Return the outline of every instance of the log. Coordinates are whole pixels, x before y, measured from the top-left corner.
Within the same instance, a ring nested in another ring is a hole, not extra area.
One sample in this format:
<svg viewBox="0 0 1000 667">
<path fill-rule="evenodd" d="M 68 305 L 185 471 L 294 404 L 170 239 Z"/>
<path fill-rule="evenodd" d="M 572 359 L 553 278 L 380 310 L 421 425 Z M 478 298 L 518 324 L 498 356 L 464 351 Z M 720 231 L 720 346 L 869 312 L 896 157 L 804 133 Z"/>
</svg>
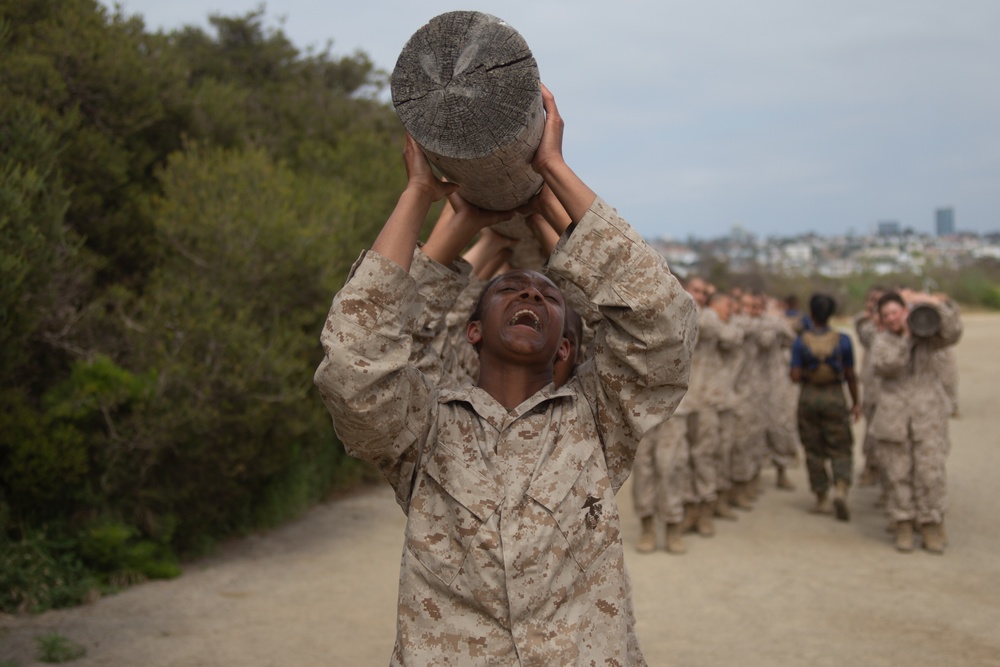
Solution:
<svg viewBox="0 0 1000 667">
<path fill-rule="evenodd" d="M 525 204 L 540 188 L 543 180 L 529 166 L 541 138 L 544 122 L 537 64 L 524 39 L 514 29 L 496 16 L 474 11 L 452 11 L 433 18 L 410 38 L 399 56 L 390 81 L 393 104 L 402 123 L 440 173 L 459 186 L 459 194 L 472 204 L 491 210 L 509 210 Z M 518 238 L 528 232 L 522 222 Z"/>
</svg>

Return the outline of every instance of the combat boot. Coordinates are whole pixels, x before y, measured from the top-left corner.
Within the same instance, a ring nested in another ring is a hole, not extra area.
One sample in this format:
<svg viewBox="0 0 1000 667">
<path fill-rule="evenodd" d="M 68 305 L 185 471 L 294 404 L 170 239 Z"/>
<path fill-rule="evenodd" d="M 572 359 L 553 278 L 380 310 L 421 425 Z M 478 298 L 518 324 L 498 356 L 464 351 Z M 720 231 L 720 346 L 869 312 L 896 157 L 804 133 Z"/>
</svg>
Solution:
<svg viewBox="0 0 1000 667">
<path fill-rule="evenodd" d="M 650 553 L 654 551 L 656 547 L 656 540 L 653 517 L 641 517 L 641 532 L 635 549 L 640 553 Z"/>
<path fill-rule="evenodd" d="M 859 478 L 858 483 L 858 487 L 869 487 L 873 486 L 878 482 L 879 478 L 878 470 L 873 467 L 866 466 Z"/>
<path fill-rule="evenodd" d="M 700 506 L 697 516 L 696 527 L 698 534 L 704 537 L 710 537 L 715 534 L 713 516 L 713 502 L 703 502 Z"/>
<path fill-rule="evenodd" d="M 713 508 L 715 516 L 724 519 L 734 521 L 738 519 L 738 517 L 729 504 L 728 497 L 730 492 L 727 490 L 720 492 L 717 500 Z"/>
<path fill-rule="evenodd" d="M 829 514 L 831 510 L 829 499 L 827 493 L 816 493 L 816 504 L 809 511 L 814 514 Z"/>
<path fill-rule="evenodd" d="M 841 521 L 850 521 L 850 514 L 847 506 L 848 484 L 845 480 L 839 480 L 835 483 L 834 498 L 834 509 L 836 514 L 836 518 Z"/>
<path fill-rule="evenodd" d="M 699 503 L 684 503 L 684 516 L 679 526 L 682 533 L 690 532 L 694 532 L 697 526 L 697 522 L 699 515 Z"/>
<path fill-rule="evenodd" d="M 923 547 L 927 551 L 936 554 L 943 554 L 945 547 L 945 538 L 942 524 L 938 523 L 926 523 L 921 525 L 920 529 Z"/>
<path fill-rule="evenodd" d="M 759 470 L 750 481 L 748 484 L 746 489 L 748 498 L 752 501 L 757 501 L 761 493 L 760 474 Z"/>
<path fill-rule="evenodd" d="M 777 469 L 777 473 L 776 488 L 780 490 L 794 491 L 796 487 L 789 479 L 787 473 L 786 468 L 778 466 Z"/>
<path fill-rule="evenodd" d="M 750 496 L 749 490 L 750 482 L 734 482 L 730 496 L 730 505 L 735 508 L 740 510 L 749 511 L 753 509 L 753 503 Z"/>
<path fill-rule="evenodd" d="M 897 522 L 896 526 L 895 545 L 896 549 L 901 552 L 906 553 L 912 552 L 914 546 L 913 521 L 906 520 Z"/>
<path fill-rule="evenodd" d="M 675 554 L 681 554 L 686 553 L 686 546 L 682 538 L 681 523 L 668 523 L 666 526 L 666 549 L 668 553 Z"/>
</svg>

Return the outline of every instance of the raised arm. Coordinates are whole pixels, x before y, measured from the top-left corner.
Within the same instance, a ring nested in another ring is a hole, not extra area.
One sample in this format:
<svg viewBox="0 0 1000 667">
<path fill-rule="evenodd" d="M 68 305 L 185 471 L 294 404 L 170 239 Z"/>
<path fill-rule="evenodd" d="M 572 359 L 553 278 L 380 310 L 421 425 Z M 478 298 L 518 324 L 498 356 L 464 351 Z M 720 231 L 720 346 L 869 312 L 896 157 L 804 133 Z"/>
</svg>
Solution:
<svg viewBox="0 0 1000 667">
<path fill-rule="evenodd" d="M 404 149 L 404 158 L 408 179 L 407 185 L 400 197 L 395 208 L 372 246 L 372 251 L 395 263 L 405 271 L 409 270 L 421 229 L 432 204 L 454 191 L 457 186 L 440 180 L 433 174 L 431 167 L 418 144 L 407 133 Z"/>
<path fill-rule="evenodd" d="M 568 217 L 563 223 L 567 225 L 581 221 L 590 208 L 597 196 L 575 173 L 564 160 L 562 146 L 565 123 L 558 110 L 553 94 L 542 83 L 541 91 L 546 118 L 542 139 L 532 162 L 532 168 L 543 177 L 546 185 L 561 205 Z M 555 211 L 537 210 L 553 224 L 557 224 L 560 216 Z M 561 235 L 566 229 L 556 229 Z"/>
<path fill-rule="evenodd" d="M 396 491 L 397 500 L 406 511 L 420 444 L 428 429 L 433 384 L 410 362 L 414 335 L 423 306 L 415 279 L 409 274 L 419 232 L 432 202 L 446 195 L 452 186 L 436 180 L 424 155 L 408 136 L 404 156 L 408 177 L 407 186 L 371 250 L 362 254 L 340 292 L 336 295 L 320 337 L 325 352 L 314 379 L 348 453 L 373 463 L 384 473 Z"/>
</svg>

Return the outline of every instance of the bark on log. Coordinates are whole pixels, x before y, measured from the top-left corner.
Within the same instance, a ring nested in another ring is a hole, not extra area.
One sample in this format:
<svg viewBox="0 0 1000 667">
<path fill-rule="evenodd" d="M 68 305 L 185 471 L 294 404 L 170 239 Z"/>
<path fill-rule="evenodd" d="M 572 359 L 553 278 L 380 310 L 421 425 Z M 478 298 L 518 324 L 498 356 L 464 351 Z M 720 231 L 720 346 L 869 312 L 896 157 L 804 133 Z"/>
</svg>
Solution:
<svg viewBox="0 0 1000 667">
<path fill-rule="evenodd" d="M 541 188 L 542 180 L 529 165 L 538 146 L 544 123 L 537 64 L 522 36 L 496 16 L 474 11 L 453 11 L 435 17 L 412 36 L 398 58 L 391 80 L 392 101 L 400 120 L 441 174 L 460 186 L 459 193 L 469 202 L 490 210 L 510 210 L 523 204 Z"/>
</svg>

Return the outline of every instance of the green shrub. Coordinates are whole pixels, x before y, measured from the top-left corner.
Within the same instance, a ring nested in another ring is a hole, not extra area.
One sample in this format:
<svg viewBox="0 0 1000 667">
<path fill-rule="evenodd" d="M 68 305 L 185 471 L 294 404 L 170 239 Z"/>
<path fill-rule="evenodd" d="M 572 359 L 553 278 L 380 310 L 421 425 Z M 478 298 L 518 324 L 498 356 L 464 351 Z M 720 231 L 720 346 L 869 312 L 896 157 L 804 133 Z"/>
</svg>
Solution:
<svg viewBox="0 0 1000 667">
<path fill-rule="evenodd" d="M 87 563 L 95 570 L 103 573 L 106 582 L 114 587 L 150 578 L 172 578 L 179 575 L 181 570 L 174 556 L 164 545 L 139 538 L 139 532 L 135 527 L 108 520 L 94 522 L 85 528 L 81 537 L 79 551 Z"/>
<path fill-rule="evenodd" d="M 40 612 L 50 609 L 77 605 L 99 594 L 101 584 L 85 565 L 75 551 L 76 542 L 50 527 L 46 529 L 33 529 L 18 539 L 12 539 L 0 536 L 0 610 L 8 613 L 29 612 Z"/>
<path fill-rule="evenodd" d="M 41 662 L 52 663 L 62 663 L 76 660 L 86 655 L 86 648 L 54 631 L 35 638 L 38 650 L 38 658 Z"/>
</svg>

